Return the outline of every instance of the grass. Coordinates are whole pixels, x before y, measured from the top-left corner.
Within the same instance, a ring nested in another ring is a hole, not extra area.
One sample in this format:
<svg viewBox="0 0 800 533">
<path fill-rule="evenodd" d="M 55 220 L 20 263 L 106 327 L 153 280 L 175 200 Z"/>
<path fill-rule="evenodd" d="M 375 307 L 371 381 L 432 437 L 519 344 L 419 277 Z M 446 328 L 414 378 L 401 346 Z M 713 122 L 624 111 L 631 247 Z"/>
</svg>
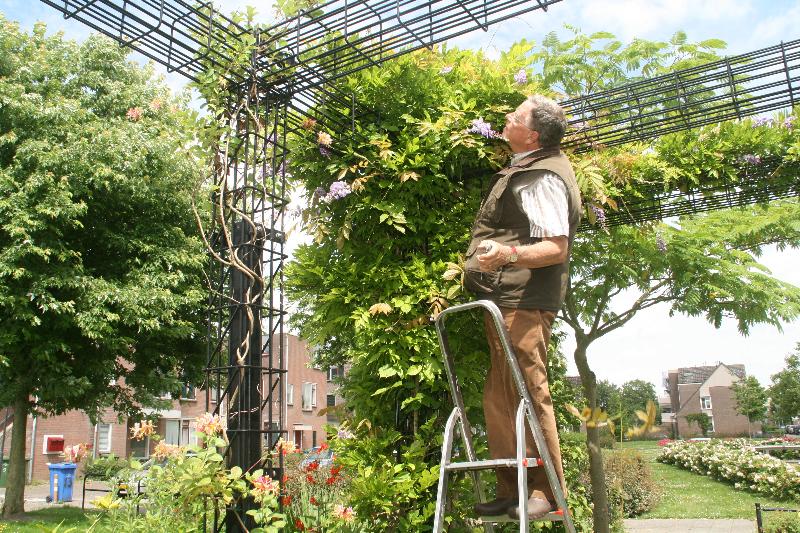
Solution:
<svg viewBox="0 0 800 533">
<path fill-rule="evenodd" d="M 698 518 L 715 519 L 755 519 L 755 503 L 759 502 L 763 506 L 800 508 L 800 503 L 780 501 L 752 492 L 735 489 L 732 485 L 673 466 L 656 462 L 656 457 L 661 453 L 656 441 L 637 441 L 623 443 L 622 449 L 634 449 L 641 453 L 650 463 L 656 484 L 661 487 L 663 491 L 661 499 L 655 508 L 639 517 L 643 519 L 671 518 L 686 519 Z"/>
<path fill-rule="evenodd" d="M 54 507 L 26 513 L 17 520 L 0 520 L 0 533 L 36 533 L 49 532 L 56 533 L 87 532 L 99 516 L 97 512 L 84 511 L 79 508 L 63 506 L 64 507 Z M 93 531 L 100 532 L 96 527 Z"/>
</svg>

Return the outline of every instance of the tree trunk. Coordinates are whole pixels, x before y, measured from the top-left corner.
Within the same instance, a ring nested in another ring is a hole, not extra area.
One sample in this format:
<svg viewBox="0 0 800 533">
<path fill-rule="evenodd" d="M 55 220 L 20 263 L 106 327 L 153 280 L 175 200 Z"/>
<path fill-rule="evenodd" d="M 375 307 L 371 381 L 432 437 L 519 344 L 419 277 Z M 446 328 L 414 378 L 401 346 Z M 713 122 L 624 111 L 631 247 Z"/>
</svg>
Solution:
<svg viewBox="0 0 800 533">
<path fill-rule="evenodd" d="M 602 454 L 599 441 L 600 428 L 587 428 L 587 446 L 590 464 L 590 477 L 592 489 L 593 515 L 593 527 L 594 533 L 610 533 L 610 521 L 608 501 Z M 588 337 L 575 335 L 577 344 L 574 354 L 574 358 L 580 375 L 585 397 L 589 407 L 594 410 L 597 404 L 596 391 L 596 377 L 593 371 L 589 368 L 586 353 L 589 342 Z"/>
<path fill-rule="evenodd" d="M 29 409 L 28 394 L 17 399 L 14 403 L 14 418 L 9 459 L 9 466 L 4 504 L 1 515 L 5 518 L 24 512 L 25 468 L 25 457 L 27 430 L 27 418 Z"/>
</svg>

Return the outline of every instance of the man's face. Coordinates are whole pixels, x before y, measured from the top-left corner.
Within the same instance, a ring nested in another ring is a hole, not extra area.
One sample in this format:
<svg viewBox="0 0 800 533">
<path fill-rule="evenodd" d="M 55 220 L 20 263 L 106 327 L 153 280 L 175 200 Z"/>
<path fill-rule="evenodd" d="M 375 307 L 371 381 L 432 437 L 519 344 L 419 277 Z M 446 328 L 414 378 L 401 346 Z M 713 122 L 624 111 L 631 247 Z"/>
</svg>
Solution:
<svg viewBox="0 0 800 533">
<path fill-rule="evenodd" d="M 506 115 L 506 121 L 502 134 L 509 144 L 514 152 L 523 152 L 538 148 L 538 133 L 530 129 L 526 124 L 526 118 L 530 117 L 531 105 L 527 100 L 517 107 L 515 111 Z"/>
</svg>

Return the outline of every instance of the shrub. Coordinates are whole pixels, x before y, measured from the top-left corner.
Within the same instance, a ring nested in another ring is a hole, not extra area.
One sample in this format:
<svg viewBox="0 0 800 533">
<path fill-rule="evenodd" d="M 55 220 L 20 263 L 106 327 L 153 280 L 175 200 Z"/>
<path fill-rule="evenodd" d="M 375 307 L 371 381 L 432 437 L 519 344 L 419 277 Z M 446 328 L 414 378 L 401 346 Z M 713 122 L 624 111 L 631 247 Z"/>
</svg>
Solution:
<svg viewBox="0 0 800 533">
<path fill-rule="evenodd" d="M 660 498 L 660 490 L 653 480 L 649 466 L 641 454 L 633 450 L 621 450 L 604 455 L 604 466 L 611 513 L 614 521 L 637 516 L 653 508 Z"/>
<path fill-rule="evenodd" d="M 97 457 L 90 460 L 84 465 L 83 472 L 84 476 L 90 476 L 95 479 L 106 480 L 110 480 L 115 477 L 124 469 L 128 467 L 128 461 L 113 454 L 108 454 L 110 455 Z"/>
<path fill-rule="evenodd" d="M 800 513 L 796 512 L 775 512 L 767 514 L 767 519 L 765 520 L 764 533 L 800 533 Z"/>
<path fill-rule="evenodd" d="M 800 469 L 777 458 L 757 452 L 749 441 L 743 439 L 727 440 L 714 440 L 703 442 L 678 441 L 664 447 L 658 459 L 662 463 L 672 464 L 702 475 L 707 475 L 719 480 L 731 482 L 736 488 L 747 489 L 780 499 L 793 500 L 800 498 Z"/>
</svg>

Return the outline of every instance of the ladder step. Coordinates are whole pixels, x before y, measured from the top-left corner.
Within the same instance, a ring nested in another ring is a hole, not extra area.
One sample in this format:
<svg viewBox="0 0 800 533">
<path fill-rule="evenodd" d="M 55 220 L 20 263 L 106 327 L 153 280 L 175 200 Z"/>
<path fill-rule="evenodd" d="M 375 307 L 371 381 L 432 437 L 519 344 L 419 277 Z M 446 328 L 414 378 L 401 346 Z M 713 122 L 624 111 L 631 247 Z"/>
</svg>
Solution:
<svg viewBox="0 0 800 533">
<path fill-rule="evenodd" d="M 490 469 L 501 467 L 511 467 L 516 468 L 518 464 L 516 459 L 492 459 L 487 460 L 467 462 L 451 463 L 445 466 L 445 469 L 449 471 L 466 471 Z M 522 460 L 526 467 L 535 467 L 544 465 L 542 459 L 538 458 L 527 458 Z"/>
<path fill-rule="evenodd" d="M 498 516 L 483 516 L 479 517 L 481 522 L 486 523 L 518 523 L 520 520 L 514 519 L 507 515 L 500 515 Z M 550 522 L 563 521 L 563 510 L 558 510 L 549 513 L 543 517 L 535 520 L 529 520 L 529 522 Z"/>
</svg>

